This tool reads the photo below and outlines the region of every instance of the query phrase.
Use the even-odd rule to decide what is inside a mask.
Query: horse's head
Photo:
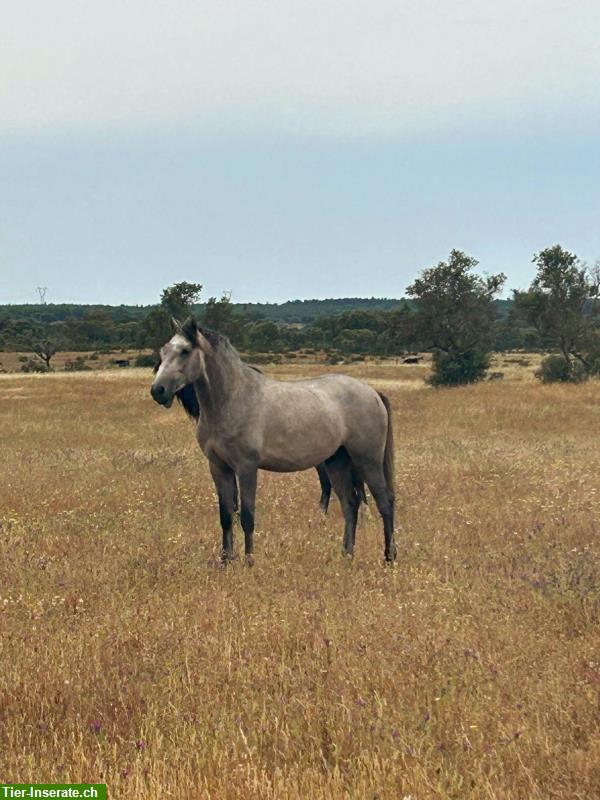
[[[176,394],[186,386],[193,383],[204,375],[205,369],[205,356],[212,354],[212,345],[199,328],[195,319],[190,316],[182,326],[173,319],[175,330],[174,336],[160,349],[160,361],[151,390],[151,395],[156,402],[169,408]]]

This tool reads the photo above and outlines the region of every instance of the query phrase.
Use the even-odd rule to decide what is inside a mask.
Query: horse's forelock
[[[197,345],[197,335],[199,328],[196,319],[191,316],[186,319],[181,327],[180,333],[184,335],[187,340],[193,345]]]

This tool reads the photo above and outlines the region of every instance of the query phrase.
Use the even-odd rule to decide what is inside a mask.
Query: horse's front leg
[[[218,495],[220,519],[222,530],[222,551],[221,558],[224,563],[233,559],[233,515],[236,503],[236,485],[235,474],[231,468],[224,464],[210,461],[209,465]]]
[[[241,500],[241,512],[240,517],[245,539],[245,556],[247,565],[252,566],[254,562],[253,555],[253,536],[255,524],[255,505],[257,482],[257,468],[241,470],[238,475]]]

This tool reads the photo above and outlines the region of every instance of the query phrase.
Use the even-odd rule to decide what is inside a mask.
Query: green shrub
[[[477,351],[469,351],[462,353],[448,353],[441,351],[433,351],[433,373],[429,379],[429,383],[434,386],[454,386],[472,383],[483,379],[490,363],[490,357],[488,353]]]
[[[140,354],[135,358],[134,365],[137,367],[148,367],[153,368],[156,364],[157,358],[152,354]]]
[[[541,362],[540,369],[536,371],[535,376],[544,383],[565,382],[577,383],[587,379],[588,374],[584,366],[579,362],[574,362],[568,363],[564,357],[557,355],[550,355]]]

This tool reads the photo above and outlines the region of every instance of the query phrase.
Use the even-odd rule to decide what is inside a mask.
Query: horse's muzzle
[[[151,393],[152,397],[156,402],[169,408],[173,401],[173,393],[169,392],[162,384],[153,384],[151,387]]]

